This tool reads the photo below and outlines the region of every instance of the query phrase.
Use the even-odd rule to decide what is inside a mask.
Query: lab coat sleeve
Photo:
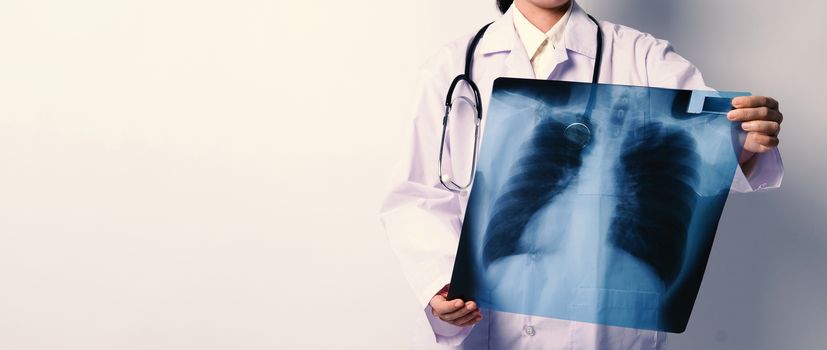
[[[420,71],[413,111],[406,120],[407,140],[390,182],[390,188],[380,210],[380,218],[384,226],[391,247],[397,256],[407,280],[411,286],[431,325],[438,343],[454,346],[458,345],[467,337],[472,327],[456,327],[433,316],[429,305],[430,299],[450,281],[461,229],[461,212],[459,196],[444,188],[438,180],[438,155],[441,138],[444,95],[450,82],[446,61],[451,58],[444,53],[434,57]]]
[[[676,53],[669,42],[648,36],[650,44],[646,58],[646,69],[650,86],[657,87],[697,90],[713,90],[706,85],[700,71],[688,61]],[[771,151],[755,154],[755,165],[747,177],[742,168],[738,167],[731,186],[730,192],[744,193],[780,187],[784,170],[779,149],[774,147]]]

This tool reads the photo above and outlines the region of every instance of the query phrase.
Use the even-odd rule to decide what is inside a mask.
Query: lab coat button
[[[525,329],[525,333],[530,336],[534,336],[536,333],[536,332],[533,326],[526,326]]]

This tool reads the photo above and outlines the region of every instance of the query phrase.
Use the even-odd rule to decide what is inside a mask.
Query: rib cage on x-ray
[[[558,194],[566,188],[574,177],[582,162],[582,154],[584,150],[579,147],[574,147],[568,139],[561,137],[567,125],[554,118],[540,116],[541,120],[534,129],[533,134],[523,147],[522,156],[513,167],[513,174],[508,180],[499,198],[495,201],[493,215],[486,230],[483,257],[486,266],[500,258],[526,251],[524,247],[517,246],[527,225],[541,207],[546,205]]]
[[[620,326],[681,332],[685,329],[704,271],[716,229],[742,146],[734,136],[741,128],[723,117],[726,107],[720,100],[732,96],[713,93],[626,86],[502,78],[495,81],[473,187],[468,203],[448,297],[474,300],[488,309]],[[585,146],[568,137],[566,129],[577,124],[588,129]],[[704,104],[705,95],[715,97],[714,103]]]
[[[620,197],[610,229],[610,242],[641,259],[651,266],[665,284],[671,283],[679,271],[683,260],[687,234],[696,197],[693,189],[697,183],[697,168],[700,160],[696,153],[694,140],[681,129],[664,127],[660,122],[646,125],[636,137],[626,138],[621,148],[620,166],[615,177],[618,187],[627,188],[628,195]],[[672,191],[662,191],[669,187]]]
[[[665,284],[671,283],[680,268],[692,207],[695,203],[693,187],[697,182],[698,157],[694,149],[694,140],[680,129],[664,127],[661,123],[651,123],[624,139],[619,164],[614,177],[618,187],[628,189],[620,198],[610,230],[610,242],[649,264]],[[583,155],[589,148],[579,148],[562,135],[567,125],[554,118],[539,116],[542,120],[535,126],[532,136],[522,147],[522,156],[512,168],[513,172],[494,204],[492,217],[485,231],[483,259],[486,266],[501,257],[527,252],[529,248],[519,246],[527,225],[540,209],[549,203],[575,180]],[[622,109],[612,112],[610,133],[618,137],[624,120],[617,117],[625,115]],[[675,191],[662,191],[667,186]],[[641,215],[650,220],[640,220]]]

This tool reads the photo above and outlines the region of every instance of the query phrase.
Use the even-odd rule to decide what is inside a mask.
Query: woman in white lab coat
[[[393,178],[391,188],[381,210],[381,218],[392,246],[433,330],[437,343],[471,349],[666,349],[666,334],[662,332],[608,326],[477,309],[473,302],[445,299],[451,274],[468,197],[445,189],[439,181],[437,168],[445,95],[453,78],[464,70],[466,50],[474,32],[452,42],[427,62],[421,72],[415,109],[409,121],[407,149]],[[473,78],[480,90],[484,116],[487,110],[493,80],[498,77],[509,77],[591,82],[595,61],[597,26],[574,1],[564,0],[498,0],[498,5],[504,14],[488,28],[474,54]],[[633,29],[605,21],[599,21],[603,37],[603,56],[599,82],[606,83],[697,90],[708,90],[699,71],[690,63],[674,52],[669,43]],[[777,146],[782,116],[774,99],[755,96],[733,100],[734,109],[728,116],[731,120],[742,121],[744,130],[748,132],[743,155],[732,186],[732,191],[747,192],[780,186],[783,169]],[[451,174],[466,174],[470,173],[471,146],[450,149]],[[473,132],[467,128],[452,128],[448,137],[452,145],[473,145]],[[457,108],[452,115],[453,120],[473,118],[473,111]],[[471,96],[466,86],[458,93]]]

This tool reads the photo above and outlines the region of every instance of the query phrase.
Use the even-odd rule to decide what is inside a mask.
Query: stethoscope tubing
[[[449,87],[445,102],[445,112],[443,116],[442,129],[438,162],[438,174],[440,183],[447,189],[453,192],[465,193],[473,183],[475,173],[477,153],[479,146],[480,131],[482,116],[482,104],[479,90],[471,76],[474,61],[473,56],[478,45],[485,32],[493,22],[482,27],[472,39],[466,51],[464,73],[455,77]],[[474,98],[473,104],[476,110],[475,123],[475,133],[471,169],[471,174],[467,183],[463,185],[458,184],[443,172],[443,160],[449,115],[453,105],[453,94],[459,82],[466,82],[472,91]],[[603,53],[603,38],[600,25],[594,17],[586,14],[597,27],[597,37],[595,60],[592,78],[592,85],[586,111],[583,118],[587,118],[594,106],[594,98],[599,80]],[[467,97],[459,97],[469,102]]]

